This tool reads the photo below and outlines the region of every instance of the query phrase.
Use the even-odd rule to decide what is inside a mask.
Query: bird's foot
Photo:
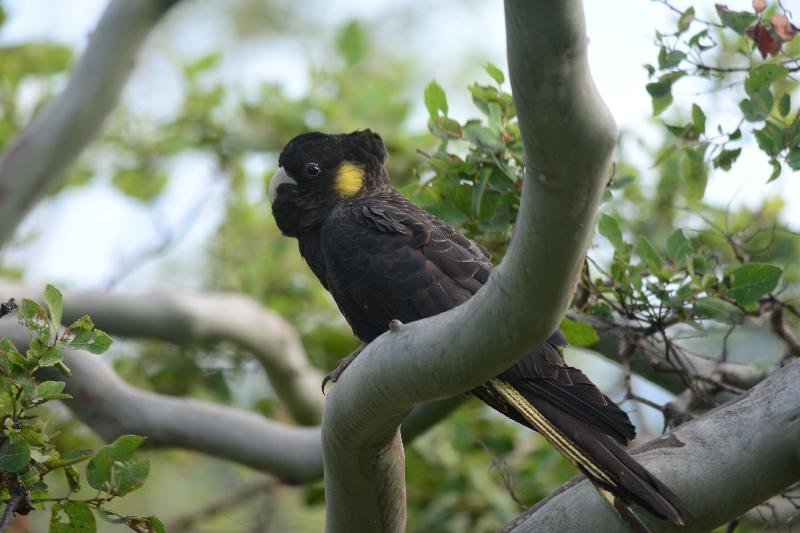
[[[325,387],[329,381],[330,382],[335,384],[345,370],[355,359],[366,346],[362,345],[348,356],[338,361],[335,367],[323,380],[321,385],[323,394],[325,394]]]

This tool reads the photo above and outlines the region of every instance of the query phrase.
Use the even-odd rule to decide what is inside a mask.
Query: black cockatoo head
[[[337,203],[362,194],[367,194],[389,184],[388,176],[383,165],[387,157],[387,152],[380,136],[367,129],[346,134],[327,134],[316,132],[301,134],[290,141],[284,148],[279,157],[279,168],[270,182],[269,193],[274,217],[281,231],[287,236],[296,236],[316,230]]]

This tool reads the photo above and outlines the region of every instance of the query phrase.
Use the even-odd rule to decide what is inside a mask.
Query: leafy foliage
[[[682,11],[674,33],[656,32],[656,43],[659,47],[656,65],[644,65],[653,80],[645,87],[652,98],[653,116],[660,116],[673,102],[673,86],[679,81],[706,79],[717,85],[730,80],[741,96],[738,104],[740,119],[734,128],[708,128],[714,124],[697,103],[692,104],[691,120],[679,122],[662,120],[663,125],[676,139],[669,156],[681,160],[681,172],[685,178],[694,181],[692,200],[698,201],[703,197],[709,166],[729,172],[741,153],[743,129],[751,129],[761,152],[767,157],[772,169],[769,181],[779,178],[784,164],[794,171],[800,169],[800,119],[791,102],[793,84],[789,78],[800,69],[796,52],[799,46],[795,40],[796,32],[786,13],[779,13],[759,5],[751,11],[732,11],[726,5],[716,4],[720,24],[696,18],[694,6]]]
[[[727,219],[721,226],[706,218],[707,228],[692,231],[690,239],[681,229],[672,229],[673,217],[664,221],[669,233],[651,241],[652,227],[628,236],[625,221],[606,211],[598,217],[598,231],[614,252],[607,267],[589,256],[573,306],[574,313],[591,315],[608,329],[620,329],[637,344],[655,346],[669,354],[682,350],[674,341],[678,324],[707,334],[721,327],[728,328],[744,323],[745,317],[768,315],[778,308],[795,309],[790,295],[779,296],[785,268],[792,264],[800,243],[792,232],[782,234],[772,221],[772,229],[746,223],[755,219],[742,212],[741,226]],[[423,172],[421,182],[405,188],[416,200],[486,246],[498,260],[505,251],[518,206],[523,164],[520,140],[511,97],[499,86],[474,84],[469,89],[481,117],[461,123],[447,116],[446,96],[434,81],[424,91],[430,131],[440,139],[439,149],[427,158],[428,174]],[[681,157],[678,176],[687,182],[685,198],[700,203],[709,171],[701,154],[691,147]],[[608,186],[607,201],[619,191],[625,198],[628,188],[634,189],[638,209],[647,204],[625,164],[621,164]],[[599,338],[589,324],[566,318],[560,327],[575,346],[592,346]],[[684,128],[694,140],[706,130],[706,116],[701,108],[692,105],[692,122]],[[690,388],[694,386],[692,373],[675,358],[672,364]],[[785,239],[791,249],[774,256],[775,239]],[[755,77],[767,79],[763,65],[742,82],[746,85]],[[683,58],[662,58],[661,65],[677,65]],[[767,255],[780,262],[778,266],[762,260]],[[797,280],[798,271],[792,267],[790,279]],[[771,233],[773,242],[765,241],[764,233]],[[487,72],[496,72],[498,68],[487,65]],[[753,133],[761,148],[758,132]],[[618,201],[611,205],[623,207]]]
[[[494,65],[486,64],[485,68],[496,83],[492,85],[471,84],[469,88],[473,102],[483,115],[483,119],[470,119],[462,124],[447,116],[448,106],[445,94],[434,80],[425,90],[425,104],[430,114],[428,125],[431,133],[439,139],[439,147],[427,160],[428,172],[418,184],[410,184],[404,190],[422,206],[454,224],[471,237],[478,238],[496,258],[502,256],[510,236],[512,223],[518,211],[523,163],[522,149],[512,96],[503,91],[497,81],[503,79],[502,72]],[[459,143],[467,155],[449,149],[453,143]]]
[[[118,496],[123,496],[141,486],[147,478],[150,463],[133,459],[133,454],[144,441],[143,437],[127,435],[96,451],[84,449],[59,450],[37,408],[53,400],[71,400],[71,395],[64,393],[65,381],[41,380],[45,368],[53,367],[66,377],[71,373],[62,358],[61,349],[81,349],[100,355],[110,347],[112,340],[105,332],[96,329],[87,315],[61,331],[61,319],[63,311],[62,293],[49,283],[44,290],[45,307],[30,299],[20,301],[17,313],[20,322],[31,333],[31,341],[25,353],[20,353],[9,338],[0,338],[0,410],[4,426],[0,437],[0,476],[3,481],[2,493],[7,497],[11,494],[21,494],[24,504],[15,508],[19,514],[26,514],[35,508],[42,509],[45,503],[51,503],[50,531],[58,533],[88,533],[96,531],[95,511],[102,517],[128,524],[137,531],[158,533],[165,530],[156,517],[130,517],[118,515],[105,508],[105,504]],[[75,494],[81,490],[81,477],[75,466],[87,461],[86,480],[97,492],[96,496],[79,500]],[[66,478],[69,490],[67,496],[53,496],[48,482],[60,470]],[[13,301],[3,304],[2,316],[15,311],[16,305]]]

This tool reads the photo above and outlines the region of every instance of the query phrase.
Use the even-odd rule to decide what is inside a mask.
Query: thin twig
[[[2,473],[2,485],[8,489],[10,496],[6,502],[6,506],[0,519],[0,533],[4,533],[13,518],[15,514],[26,515],[33,510],[29,492],[15,474]]]

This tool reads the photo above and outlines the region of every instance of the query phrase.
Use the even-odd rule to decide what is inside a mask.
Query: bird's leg
[[[336,383],[340,376],[345,370],[355,359],[367,345],[362,345],[346,357],[338,361],[334,369],[323,379],[322,386],[322,391],[325,395],[325,387],[328,382]]]

